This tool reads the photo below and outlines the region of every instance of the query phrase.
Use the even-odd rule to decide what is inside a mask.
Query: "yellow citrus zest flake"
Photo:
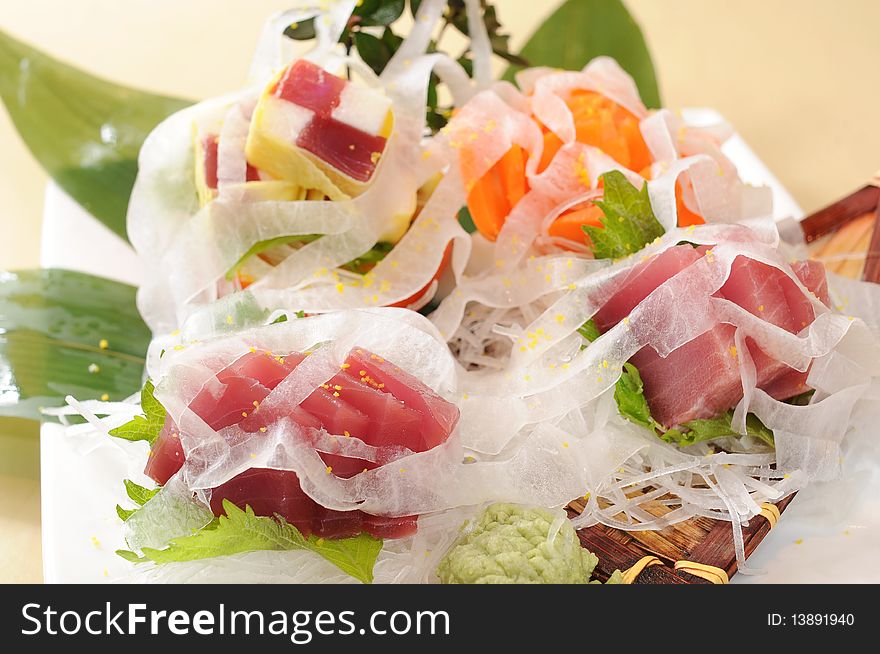
[[[332,473],[332,466],[327,466],[325,470],[326,474],[328,474],[328,475]]]
[[[344,287],[343,283],[340,282],[335,285],[336,290],[340,293],[343,293],[344,291]]]
[[[350,437],[351,435],[349,431],[348,430],[344,430],[344,436],[346,437]]]
[[[735,358],[737,357],[737,350],[736,346],[731,345],[729,348],[729,352],[732,357]]]
[[[799,545],[803,543],[803,539],[801,538],[794,540],[795,544]]]
[[[109,346],[109,342],[105,339],[101,339],[99,342],[99,348],[102,350],[107,350]]]
[[[225,320],[227,325],[232,325],[234,321],[233,318],[233,316],[231,314],[226,316]]]
[[[260,427],[259,430],[260,432],[265,433],[267,431],[267,427],[263,426],[264,427]]]
[[[341,367],[343,370],[350,368],[350,364],[348,363],[343,363],[342,362]]]

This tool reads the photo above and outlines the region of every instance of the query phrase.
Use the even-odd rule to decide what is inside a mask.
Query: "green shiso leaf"
[[[136,416],[128,422],[110,431],[110,435],[130,441],[146,441],[151,445],[155,442],[164,425],[166,415],[166,411],[159,401],[154,396],[154,384],[148,379],[143,388],[141,394],[141,408],[144,415]],[[127,489],[130,482],[126,482]]]
[[[638,190],[620,171],[611,171],[600,176],[604,186],[603,200],[594,202],[606,214],[600,219],[603,227],[583,226],[583,230],[590,238],[594,255],[596,259],[618,259],[633,254],[664,234],[665,230],[655,216],[648,195],[647,182]]]
[[[629,421],[649,429],[653,430],[657,425],[651,416],[649,407],[644,394],[644,386],[637,368],[632,364],[628,362],[624,364],[621,376],[616,384],[614,395],[620,414]]]
[[[312,536],[306,537],[295,527],[277,516],[273,518],[256,515],[249,506],[243,510],[224,499],[223,506],[226,515],[219,517],[195,533],[172,540],[168,547],[163,549],[143,548],[143,558],[124,550],[117,553],[131,561],[151,561],[159,564],[194,560],[260,550],[309,550],[321,556],[348,574],[365,583],[371,583],[373,579],[373,568],[384,541],[365,534],[343,539],[325,539]]]
[[[137,506],[137,508],[131,509],[126,509],[119,505],[116,506],[116,512],[122,521],[126,521],[141,507],[161,491],[161,487],[149,489],[127,479],[123,481],[128,496]]]
[[[671,429],[660,435],[663,440],[684,446],[729,436],[737,437],[741,435],[732,427],[733,411],[728,411],[714,418],[694,420],[683,424],[684,431],[677,429]],[[775,446],[774,435],[771,429],[765,426],[758,417],[753,414],[748,414],[746,418],[746,434],[761,440],[771,447]]]

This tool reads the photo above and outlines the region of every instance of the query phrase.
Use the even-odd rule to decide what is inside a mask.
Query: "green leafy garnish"
[[[655,216],[648,195],[647,182],[638,190],[620,171],[609,171],[600,177],[604,185],[604,200],[594,202],[606,214],[600,220],[604,227],[586,226],[581,227],[592,242],[593,253],[596,259],[619,259],[633,254],[664,234],[664,229]]]
[[[620,414],[629,421],[649,429],[654,430],[659,426],[651,416],[650,409],[644,394],[644,385],[637,369],[632,363],[624,363],[621,376],[616,384],[614,395]]]
[[[785,403],[796,406],[805,406],[809,404],[815,392],[814,388],[809,390],[785,400],[784,401]]]
[[[600,336],[600,332],[594,320],[590,319],[578,328],[577,331],[589,344]],[[586,347],[585,344],[582,349]]]
[[[298,243],[303,245],[317,240],[322,235],[297,235],[280,237],[259,242],[252,246],[226,273],[227,280],[232,280],[243,265],[251,258],[275,247]],[[394,244],[386,242],[378,242],[368,251],[340,267],[355,273],[362,274],[384,258],[393,249]]]
[[[475,224],[468,208],[466,206],[461,208],[457,216],[459,223],[467,233],[471,234],[477,231]]]
[[[130,441],[146,441],[151,445],[155,442],[164,425],[166,414],[165,407],[154,397],[154,385],[149,379],[145,384],[141,394],[141,407],[143,415],[135,417],[128,422],[110,431],[110,435]]]
[[[297,243],[305,244],[318,239],[321,235],[292,235],[279,237],[258,242],[251,247],[226,273],[226,280],[232,280],[238,271],[244,264],[247,260],[268,250],[275,247]]]
[[[270,323],[271,325],[280,324],[288,321],[288,314],[281,314],[274,320]],[[295,318],[300,319],[305,318],[306,316],[305,312],[302,310],[294,312]]]
[[[728,436],[737,437],[742,436],[733,427],[733,410],[728,411],[711,419],[698,419],[684,423],[678,428],[666,429],[653,419],[644,392],[644,385],[636,366],[628,362],[624,364],[621,376],[616,384],[614,396],[620,414],[627,420],[652,431],[664,441],[682,446],[687,446]],[[774,435],[771,429],[765,426],[756,415],[749,413],[746,418],[746,434],[759,439],[770,446],[775,447]]]
[[[340,267],[362,275],[376,264],[383,260],[393,248],[394,244],[387,242],[377,242],[370,250]]]
[[[672,429],[668,430],[661,435],[662,440],[683,446],[692,445],[699,442],[709,441],[728,436],[741,436],[732,427],[733,414],[732,410],[711,419],[700,419],[687,422],[682,425],[686,430]],[[774,435],[772,431],[762,423],[758,417],[751,413],[746,416],[746,433],[763,441],[771,447],[775,446]]]
[[[225,499],[222,506],[226,513],[191,535],[176,538],[164,549],[143,548],[143,557],[121,549],[116,553],[132,562],[151,561],[158,564],[195,560],[261,550],[285,551],[290,550],[309,550],[321,556],[343,571],[364,583],[371,583],[376,559],[383,545],[383,541],[364,533],[354,537],[342,539],[325,539],[312,536],[306,537],[297,529],[279,516],[275,518],[257,516],[249,505],[243,510]]]
[[[127,479],[123,481],[128,497],[139,507],[134,509],[126,509],[117,504],[116,511],[121,520],[125,521],[141,507],[158,493],[162,487],[151,489],[141,486],[130,480]]]

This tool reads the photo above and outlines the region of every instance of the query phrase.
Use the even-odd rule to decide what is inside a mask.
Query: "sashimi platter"
[[[693,122],[670,108],[647,109],[632,77],[612,57],[598,56],[578,70],[525,66],[508,82],[493,73],[493,46],[479,0],[462,3],[471,56],[464,62],[441,52],[432,40],[448,8],[444,0],[423,0],[381,74],[338,42],[362,3],[345,0],[298,5],[267,20],[244,87],[185,108],[159,123],[143,144],[127,215],[128,235],[144,269],[137,306],[153,334],[141,393],[108,401],[72,396],[54,413],[64,426],[54,435],[87,458],[110,446],[121,473],[107,485],[109,525],[121,547],[105,549],[93,575],[112,581],[209,581],[342,583],[633,583],[646,566],[676,563],[639,557],[597,576],[603,552],[589,551],[579,533],[600,526],[622,532],[661,532],[700,518],[724,522],[738,577],[756,573],[743,534],[776,509],[776,502],[842,478],[852,445],[866,441],[880,417],[880,288],[836,275],[810,257],[796,218],[781,215],[770,187],[747,182],[722,148],[734,132],[723,120]],[[693,561],[683,569],[703,580],[728,581],[717,562]],[[307,19],[315,34],[294,56],[289,32]],[[437,124],[438,87],[450,106]]]

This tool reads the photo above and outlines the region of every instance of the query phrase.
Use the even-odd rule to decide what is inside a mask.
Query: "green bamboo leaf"
[[[50,57],[0,31],[0,96],[21,136],[35,157],[62,188],[98,219],[122,237],[126,238],[125,219],[129,196],[137,173],[137,156],[144,138],[161,120],[190,103],[183,100],[155,95],[102,80]]]
[[[567,0],[537,29],[519,54],[533,66],[547,66],[573,70],[579,69],[596,56],[607,55],[615,58],[628,73],[633,76],[646,106],[655,108],[660,106],[660,96],[655,73],[650,54],[640,28],[627,10],[622,0]],[[510,67],[503,77],[511,81],[518,67]]]
[[[77,272],[53,269],[24,271],[14,273],[0,272],[0,415],[40,419],[39,407],[60,406],[68,394],[84,399],[97,399],[105,395],[112,400],[120,400],[138,391],[142,384],[144,359],[151,333],[138,314],[135,304],[135,289],[125,284]]]

